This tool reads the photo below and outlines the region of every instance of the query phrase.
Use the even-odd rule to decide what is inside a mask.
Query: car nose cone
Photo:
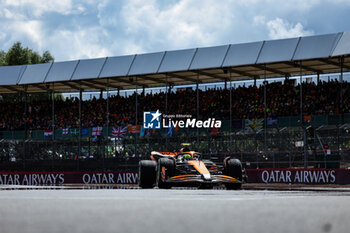
[[[202,174],[203,179],[206,180],[211,180],[212,179],[210,174]]]

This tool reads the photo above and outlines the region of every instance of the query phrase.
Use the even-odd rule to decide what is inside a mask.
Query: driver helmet
[[[192,151],[187,147],[183,147],[185,148],[181,148],[180,151],[181,152],[187,152]]]
[[[189,154],[184,154],[183,158],[186,160],[191,159],[193,157]]]
[[[180,152],[187,152],[191,151],[190,147],[189,149],[190,143],[183,143],[181,144],[182,148],[181,147]]]

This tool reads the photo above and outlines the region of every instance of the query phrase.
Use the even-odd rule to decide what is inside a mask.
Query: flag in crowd
[[[312,118],[311,115],[305,115],[304,118],[304,122],[311,122]]]
[[[53,130],[51,129],[48,129],[44,130],[44,137],[47,138],[52,138],[53,134]]]
[[[92,136],[100,136],[102,132],[102,129],[104,128],[100,127],[93,127],[92,130]]]
[[[62,134],[64,135],[68,135],[68,130],[69,132],[68,128],[64,128],[63,130],[62,128]]]
[[[261,129],[262,129],[263,125],[263,123],[264,119],[246,119],[245,122],[245,129],[248,130],[257,131]]]
[[[174,127],[173,124],[172,124],[168,131],[166,135],[167,137],[172,136],[174,131]]]
[[[128,132],[132,134],[137,134],[141,133],[141,125],[129,125],[128,128]]]
[[[141,126],[140,135],[141,137],[145,136],[145,129],[143,125]]]
[[[212,128],[210,134],[213,135],[218,135],[219,128]]]
[[[72,128],[74,129],[70,129],[70,134],[73,135],[79,135],[79,129],[77,128]],[[82,128],[81,130],[81,134],[82,136],[87,135],[88,135],[89,131],[89,129],[87,128]]]
[[[271,118],[267,118],[267,125],[277,125],[278,123],[278,118],[277,117],[273,117]]]
[[[152,133],[155,133],[155,130],[147,129],[144,128],[142,124],[141,128],[140,135],[142,138],[143,136],[150,137]]]
[[[89,130],[87,129],[89,128],[82,128],[81,131],[81,135],[83,136],[88,135]]]
[[[128,127],[126,126],[124,127],[113,127],[112,132],[112,137],[122,138],[126,136],[127,131]]]
[[[74,129],[70,129],[70,133],[74,135],[80,134],[79,133],[79,129],[75,128]]]

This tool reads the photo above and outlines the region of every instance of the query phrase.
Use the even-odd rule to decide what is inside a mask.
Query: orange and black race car
[[[222,165],[218,165],[209,160],[202,160],[202,157],[200,153],[194,151],[180,152],[176,153],[168,152],[157,152],[153,151],[150,156],[151,160],[141,160],[139,163],[138,183],[141,188],[152,188],[156,186],[163,189],[171,188],[173,186],[190,186],[202,188],[211,188],[216,185],[224,184],[227,189],[240,189],[246,177],[243,170],[240,160],[228,157],[224,160]]]

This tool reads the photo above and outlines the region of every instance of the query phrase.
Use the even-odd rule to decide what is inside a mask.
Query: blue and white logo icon
[[[144,125],[143,125],[145,129],[160,129],[161,127],[161,117],[160,119],[161,114],[158,109],[156,112],[144,112],[143,118],[144,120]]]

